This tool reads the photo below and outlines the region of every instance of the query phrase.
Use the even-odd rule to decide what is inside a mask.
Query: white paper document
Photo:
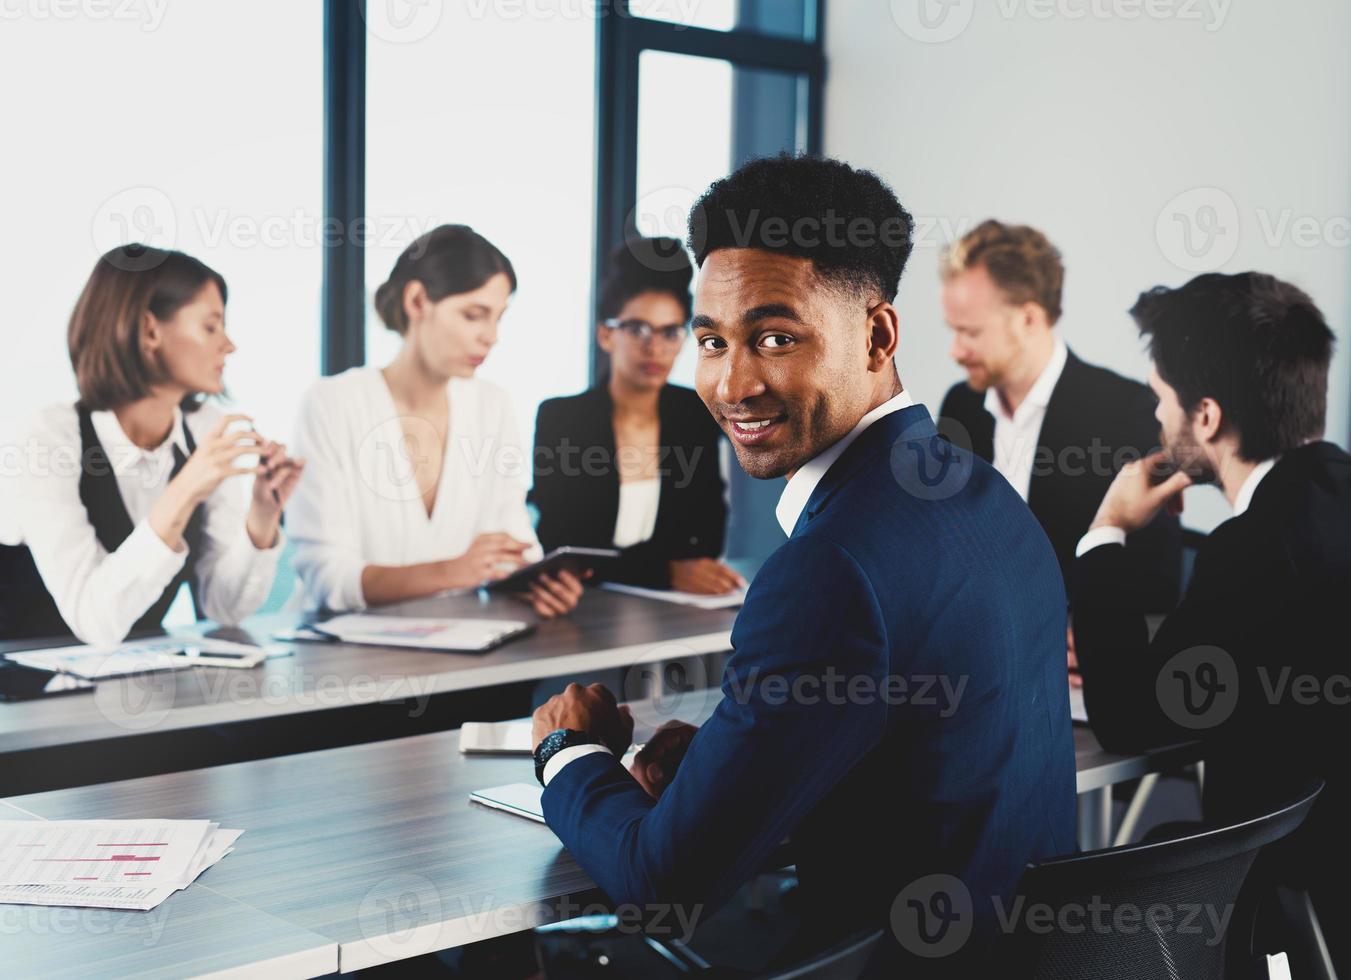
[[[312,628],[346,643],[401,647],[456,652],[478,652],[488,650],[531,629],[530,624],[525,621],[481,619],[417,618],[360,614],[347,614],[315,624]]]
[[[184,888],[232,850],[242,830],[221,830],[218,824],[204,820],[113,820],[35,821],[0,821],[0,903],[75,906],[138,910],[151,910],[174,892]]]
[[[1069,690],[1071,714],[1072,721],[1087,724],[1089,720],[1085,704],[1083,688],[1071,686]]]
[[[711,610],[738,607],[745,603],[746,589],[740,589],[728,594],[718,595],[699,594],[674,590],[653,589],[612,582],[601,583],[601,588],[611,591],[697,608]]]
[[[267,652],[259,647],[229,641],[191,637],[164,636],[108,647],[87,646],[83,645],[22,651],[9,654],[7,659],[25,666],[70,674],[90,680],[107,679],[141,673],[179,669],[207,664],[222,666],[254,666],[267,658]],[[199,653],[199,657],[183,656],[184,650]],[[227,659],[211,660],[211,654]]]

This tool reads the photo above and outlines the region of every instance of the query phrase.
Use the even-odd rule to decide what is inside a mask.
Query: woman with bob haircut
[[[311,471],[288,513],[288,527],[296,546],[296,563],[311,608],[348,611],[478,586],[542,556],[525,503],[522,451],[509,398],[501,388],[473,376],[496,343],[498,324],[518,284],[512,264],[496,246],[465,225],[443,225],[424,234],[406,248],[375,295],[375,309],[386,326],[404,338],[398,354],[386,367],[362,366],[319,381],[306,395],[295,440]],[[577,577],[565,572],[556,577],[542,576],[531,585],[527,600],[545,618],[566,614],[575,607],[583,589]]]
[[[234,624],[255,611],[268,596],[281,547],[281,510],[302,476],[303,462],[289,457],[284,446],[259,436],[247,415],[229,414],[203,402],[202,396],[223,394],[225,361],[235,348],[225,329],[226,284],[222,276],[191,255],[131,244],[111,250],[98,260],[68,323],[68,345],[79,393],[78,402],[56,404],[37,414],[24,445],[28,460],[15,493],[22,544],[0,547],[0,637],[73,636],[87,643],[112,646],[133,633],[156,631],[183,582],[189,583],[198,612],[219,623]],[[247,504],[235,477],[252,476],[252,490]]]

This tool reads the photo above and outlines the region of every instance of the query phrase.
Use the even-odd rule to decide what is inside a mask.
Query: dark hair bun
[[[435,302],[448,296],[471,292],[483,286],[496,274],[506,275],[513,293],[518,286],[514,267],[503,252],[467,225],[441,225],[417,238],[401,253],[387,280],[375,291],[374,304],[377,313],[388,328],[400,334],[406,332],[408,325],[403,299],[406,286],[413,281],[422,282],[430,299]]]
[[[615,317],[633,297],[649,292],[661,293],[672,297],[681,304],[686,320],[690,316],[692,305],[690,286],[693,276],[693,265],[682,243],[677,239],[669,237],[649,238],[630,236],[610,253],[600,287],[598,307],[601,318]]]

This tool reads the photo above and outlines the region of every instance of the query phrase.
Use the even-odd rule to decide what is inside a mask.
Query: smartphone
[[[0,657],[0,701],[12,702],[80,692],[95,689],[93,682],[68,674],[24,666]]]

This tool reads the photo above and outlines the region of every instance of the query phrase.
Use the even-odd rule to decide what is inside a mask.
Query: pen
[[[278,492],[275,487],[270,490],[272,498],[277,505],[281,507],[281,501]],[[251,425],[251,433],[260,439],[262,438],[259,433],[257,433],[256,428]],[[271,467],[265,467],[266,475],[270,478],[272,474]]]

